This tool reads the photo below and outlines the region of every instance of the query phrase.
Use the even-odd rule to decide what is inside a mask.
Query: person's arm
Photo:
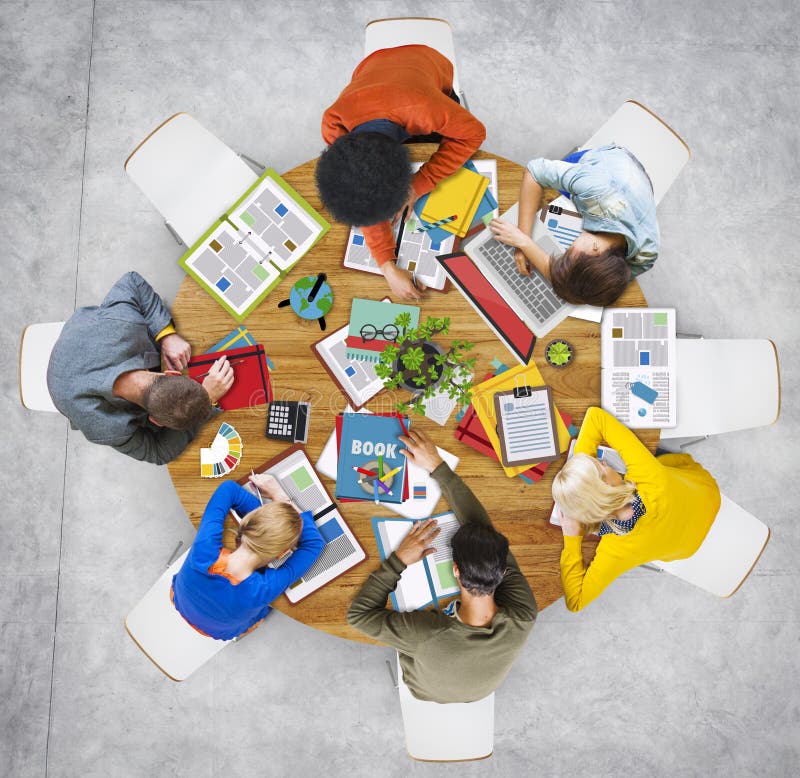
[[[107,295],[100,307],[112,311],[117,306],[127,306],[136,311],[146,323],[150,336],[154,341],[171,322],[171,315],[161,299],[147,282],[137,273],[132,271],[120,278]]]
[[[397,612],[386,608],[386,602],[389,595],[396,587],[401,575],[409,564],[413,564],[434,551],[432,544],[439,530],[434,519],[415,523],[400,545],[369,577],[353,600],[347,614],[348,623],[368,636],[405,653],[412,654],[419,644],[430,637],[435,630],[442,617],[434,612]]]
[[[662,465],[633,432],[606,411],[598,407],[590,407],[586,413],[576,443],[574,452],[596,457],[598,446],[605,443],[617,451],[627,466],[627,477],[638,484],[644,482],[659,482],[663,477]]]
[[[474,522],[491,526],[492,522],[484,507],[468,486],[449,466],[446,462],[442,461],[430,474],[440,487],[444,497],[461,524]]]
[[[190,554],[195,565],[203,569],[208,568],[217,560],[222,543],[224,522],[228,513],[232,508],[242,517],[259,506],[259,501],[254,495],[233,481],[226,481],[218,486],[205,508]]]
[[[285,563],[276,569],[269,569],[264,571],[264,578],[266,587],[265,596],[265,602],[269,603],[282,593],[310,569],[322,552],[325,543],[313,519],[313,514],[309,511],[300,513],[303,523],[302,529],[297,547]]]
[[[145,427],[139,427],[130,438],[120,443],[110,443],[111,447],[124,454],[138,460],[160,465],[167,464],[179,456],[194,437],[195,431],[191,430],[187,431],[174,430],[164,427],[155,428]],[[105,441],[93,441],[101,443]]]
[[[429,113],[427,124],[429,132],[439,133],[442,137],[439,147],[414,176],[412,182],[413,189],[419,197],[433,190],[437,184],[459,169],[478,149],[484,140],[486,132],[483,124],[464,108],[443,93],[437,93],[435,100],[423,109]]]

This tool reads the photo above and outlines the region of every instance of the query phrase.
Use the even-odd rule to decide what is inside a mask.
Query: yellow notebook
[[[526,386],[534,387],[546,385],[536,365],[532,362],[527,365],[521,365],[503,372],[474,387],[472,394],[472,403],[478,416],[484,427],[485,432],[499,459],[501,455],[500,440],[497,433],[497,420],[494,399],[495,392]],[[555,418],[559,449],[562,453],[568,449],[570,442],[570,436],[566,426],[556,408]],[[507,467],[500,463],[508,477],[514,477],[530,468],[531,463]]]
[[[439,183],[430,194],[421,214],[421,218],[427,222],[435,222],[455,214],[458,218],[440,226],[444,229],[462,238],[466,235],[490,180],[462,166],[453,174]]]

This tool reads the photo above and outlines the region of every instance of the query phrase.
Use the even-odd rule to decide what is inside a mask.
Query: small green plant
[[[380,356],[380,361],[375,367],[376,374],[382,379],[386,388],[392,389],[405,388],[412,392],[410,401],[396,403],[395,407],[401,414],[411,410],[420,415],[425,414],[425,402],[438,392],[444,390],[449,398],[455,399],[458,404],[468,404],[471,398],[472,374],[476,361],[474,357],[467,358],[466,353],[475,346],[466,340],[453,340],[446,352],[431,340],[438,335],[448,335],[451,319],[430,317],[417,328],[409,329],[410,314],[404,312],[396,318],[395,323],[400,331],[395,343],[386,346]]]
[[[552,365],[558,367],[563,367],[570,363],[573,356],[573,352],[571,346],[565,340],[554,340],[547,345],[545,351],[546,360]]]

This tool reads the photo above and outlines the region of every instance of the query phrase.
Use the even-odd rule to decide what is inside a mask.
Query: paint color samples
[[[237,466],[242,455],[243,442],[236,430],[228,423],[223,422],[220,427],[210,447],[200,449],[200,476],[206,478],[216,478],[224,476],[230,472]]]

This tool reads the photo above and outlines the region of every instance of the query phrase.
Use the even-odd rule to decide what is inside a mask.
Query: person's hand
[[[522,275],[530,276],[531,270],[531,262],[521,249],[515,249],[514,257],[517,269]]]
[[[159,344],[166,368],[180,372],[187,366],[191,355],[191,348],[188,342],[176,333],[171,333],[160,340]]]
[[[262,494],[271,500],[277,502],[291,502],[291,498],[285,491],[278,481],[273,475],[266,473],[259,473],[250,476],[249,481],[256,486]]]
[[[225,355],[215,361],[208,374],[201,384],[208,394],[212,404],[216,403],[226,394],[233,384],[235,377],[233,368],[228,361]]]
[[[429,545],[441,531],[435,519],[427,519],[427,520],[415,523],[396,550],[396,555],[407,567],[436,551],[434,547]]]
[[[443,461],[437,450],[436,446],[429,436],[421,430],[411,429],[407,436],[398,437],[407,448],[401,449],[400,453],[413,463],[421,467],[429,472],[433,472]]]
[[[585,528],[584,525],[576,520],[565,515],[559,506],[558,510],[560,518],[562,532],[564,536],[576,536],[580,537],[584,535]]]
[[[416,302],[422,300],[422,294],[426,287],[420,281],[412,282],[412,275],[409,271],[398,268],[394,261],[390,261],[383,264],[380,268],[386,279],[393,296],[401,300]]]
[[[418,197],[412,186],[409,190],[406,201],[399,209],[392,219],[392,225],[396,224],[400,218],[402,218],[404,212],[407,208],[406,218],[413,216],[413,208]]]
[[[522,249],[532,242],[532,238],[516,226],[498,218],[495,218],[488,224],[491,231],[498,240],[513,247]]]

